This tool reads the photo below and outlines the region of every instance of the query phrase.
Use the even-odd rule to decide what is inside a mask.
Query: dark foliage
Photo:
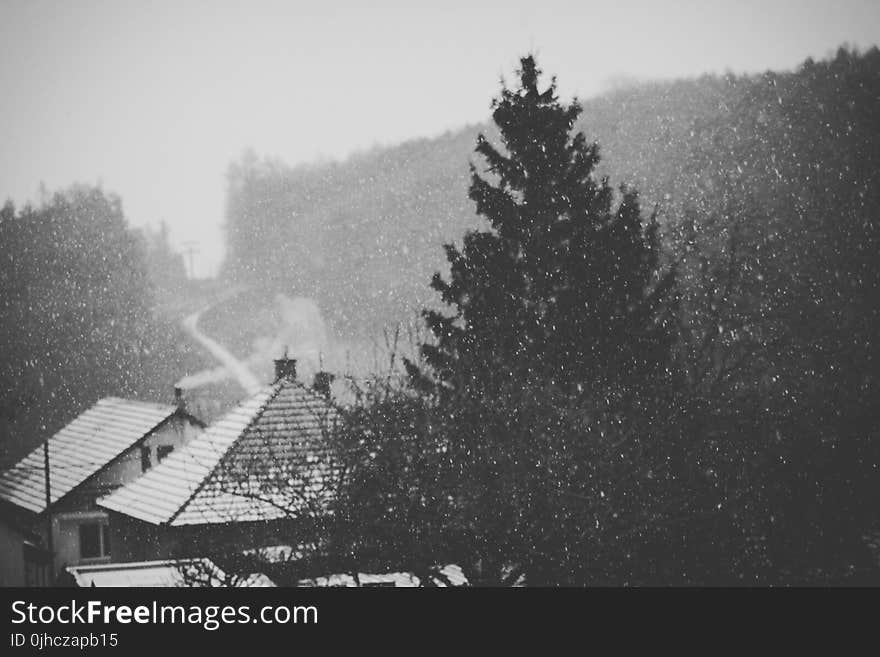
[[[145,241],[126,225],[119,200],[96,188],[78,187],[57,194],[37,208],[27,206],[17,211],[10,202],[4,206],[0,215],[0,237],[3,265],[0,269],[0,337],[4,355],[0,367],[0,402],[3,411],[0,426],[0,449],[7,460],[17,458],[53,433],[102,396],[112,395],[171,401],[173,384],[189,369],[201,368],[201,358],[189,349],[179,328],[153,313],[153,287],[149,277]]]
[[[499,152],[482,134],[478,137],[476,151],[488,162],[488,172],[496,182],[482,178],[473,165],[470,193],[479,214],[488,219],[492,230],[468,232],[462,251],[452,244],[445,246],[451,272],[448,282],[436,273],[431,285],[455,312],[454,316],[428,310],[427,319],[437,343],[424,346],[426,360],[446,384],[470,391],[495,387],[498,381],[537,378],[568,392],[614,387],[616,381],[639,381],[668,365],[670,346],[669,315],[658,317],[658,309],[674,280],[670,274],[660,277],[657,226],[653,216],[645,229],[636,192],[622,187],[620,205],[613,207],[613,191],[606,179],[597,180],[598,145],[587,143],[583,133],[569,134],[582,107],[575,102],[566,107],[558,102],[553,84],[540,92],[534,60],[523,59],[518,90],[504,89],[493,113],[506,153]]]
[[[695,191],[667,220],[668,258],[677,262],[676,341],[670,353],[668,314],[618,332],[617,300],[643,322],[657,307],[645,290],[663,291],[662,280],[645,275],[658,267],[655,227],[638,240],[600,241],[615,231],[589,233],[602,246],[596,268],[569,269],[572,240],[554,241],[556,226],[572,215],[552,205],[557,185],[546,172],[567,172],[562,143],[588,148],[583,141],[556,141],[557,167],[542,160],[555,149],[552,128],[566,126],[566,109],[530,85],[526,61],[519,91],[504,90],[495,113],[508,156],[480,138],[477,151],[490,162],[490,181],[474,174],[471,195],[493,230],[468,233],[462,249],[447,247],[452,279],[435,276],[433,286],[457,314],[426,313],[436,340],[424,350],[435,380],[412,368],[434,404],[422,436],[424,448],[439,456],[428,480],[403,479],[420,490],[446,490],[454,502],[434,519],[444,530],[429,543],[464,565],[473,583],[600,584],[864,583],[877,581],[877,555],[867,539],[877,530],[878,511],[870,502],[879,492],[880,446],[876,406],[877,272],[877,189],[870,172],[877,167],[877,127],[857,109],[877,104],[858,91],[845,98],[839,86],[848,77],[877,75],[876,51],[862,58],[842,50],[833,63],[806,66],[796,79],[768,75],[732,108],[740,124],[735,131],[704,124],[696,132],[715,136],[693,152]],[[828,128],[807,118],[814,94],[833,95],[846,127],[832,135],[841,147],[806,156],[792,146]],[[542,101],[556,110],[536,120],[540,138],[505,134],[524,125],[511,117],[510,105],[527,101],[523,117],[539,117]],[[563,325],[549,302],[564,298],[565,280],[589,303]],[[805,134],[772,142],[779,129],[766,113],[772,94],[787,126],[802,125]],[[563,195],[568,199],[611,195],[605,183]],[[638,214],[622,211],[634,198],[625,194],[615,218],[636,227]],[[755,162],[755,141],[772,149],[768,161]],[[549,206],[544,230],[530,222]],[[400,509],[422,509],[413,498],[398,501]],[[836,172],[836,180],[812,177],[827,167]],[[516,160],[532,158],[537,175]],[[393,446],[400,436],[388,430],[384,439]],[[395,483],[393,467],[376,465]],[[593,281],[605,295],[590,296]]]

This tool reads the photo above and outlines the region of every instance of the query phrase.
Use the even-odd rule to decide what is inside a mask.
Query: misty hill
[[[601,145],[601,169],[615,185],[627,183],[640,190],[644,207],[659,206],[668,247],[677,253],[688,231],[699,233],[708,253],[719,248],[734,224],[750,221],[763,238],[773,240],[782,226],[805,244],[815,244],[830,210],[843,217],[864,212],[876,199],[880,144],[880,52],[875,48],[863,54],[841,49],[835,58],[820,62],[807,61],[795,71],[742,76],[731,75],[634,85],[586,101],[578,129]],[[384,326],[413,321],[419,308],[436,302],[427,284],[434,271],[446,269],[442,243],[461,239],[465,230],[481,225],[466,194],[475,138],[482,130],[491,141],[497,137],[487,125],[476,125],[442,135],[358,154],[341,163],[293,167],[246,153],[228,172],[226,277],[253,287],[315,298],[334,332],[347,337],[373,335]]]

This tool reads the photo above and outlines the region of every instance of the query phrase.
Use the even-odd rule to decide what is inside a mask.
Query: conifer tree
[[[455,311],[452,316],[428,310],[425,317],[437,343],[423,346],[426,360],[447,388],[485,389],[526,376],[555,384],[565,391],[582,390],[625,380],[635,381],[664,366],[670,350],[666,316],[659,312],[673,281],[672,274],[660,275],[656,214],[644,225],[636,191],[622,187],[619,204],[607,178],[598,178],[599,145],[587,142],[583,133],[570,134],[582,108],[577,101],[564,106],[557,97],[555,77],[544,91],[539,89],[540,72],[532,55],[522,58],[517,89],[504,88],[493,104],[493,116],[505,150],[497,148],[480,134],[475,151],[489,164],[485,178],[472,163],[470,194],[478,213],[489,221],[490,229],[466,233],[462,249],[450,244],[445,246],[451,270],[448,281],[436,273],[431,285]]]
[[[572,129],[581,109],[576,101],[564,106],[557,97],[555,79],[542,91],[535,59],[523,57],[515,90],[505,86],[492,108],[503,150],[479,135],[475,151],[489,163],[484,175],[473,166],[469,196],[490,227],[465,234],[463,247],[445,246],[451,270],[448,280],[436,273],[431,284],[455,313],[425,312],[434,341],[421,347],[427,367],[408,366],[416,381],[437,394],[435,433],[440,433],[449,493],[457,508],[444,522],[452,543],[469,546],[458,558],[474,584],[509,584],[523,578],[530,584],[578,584],[632,580],[634,564],[650,570],[649,550],[640,552],[637,544],[662,543],[652,532],[666,493],[655,466],[666,458],[657,438],[672,387],[667,385],[672,353],[670,290],[674,275],[661,273],[656,215],[643,222],[636,191],[622,187],[618,198],[606,179],[598,177],[599,147]]]

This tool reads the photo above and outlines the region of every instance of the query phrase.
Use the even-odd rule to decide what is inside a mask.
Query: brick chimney
[[[315,392],[325,398],[329,399],[331,395],[331,385],[335,377],[333,374],[322,370],[315,373],[312,387]]]
[[[180,386],[174,386],[174,404],[178,412],[186,412],[187,408],[186,401],[183,392],[183,388]]]
[[[283,378],[292,381],[296,381],[296,359],[289,358],[285,349],[284,357],[274,360],[275,366],[275,381],[277,382]]]

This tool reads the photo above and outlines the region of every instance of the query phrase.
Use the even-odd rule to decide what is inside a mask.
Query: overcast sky
[[[127,217],[137,226],[167,220],[175,245],[198,241],[197,274],[210,274],[221,260],[225,167],[248,147],[291,163],[345,155],[355,150],[426,136],[485,119],[501,75],[510,76],[519,56],[533,49],[543,70],[557,74],[563,96],[593,96],[615,77],[666,78],[725,71],[744,72],[792,68],[807,57],[824,58],[845,42],[865,49],[880,42],[880,0],[589,1],[520,0],[419,3],[415,1],[172,1],[168,2],[0,0],[0,196],[20,202],[35,198],[41,181],[52,191],[75,182],[98,183],[121,196]]]

